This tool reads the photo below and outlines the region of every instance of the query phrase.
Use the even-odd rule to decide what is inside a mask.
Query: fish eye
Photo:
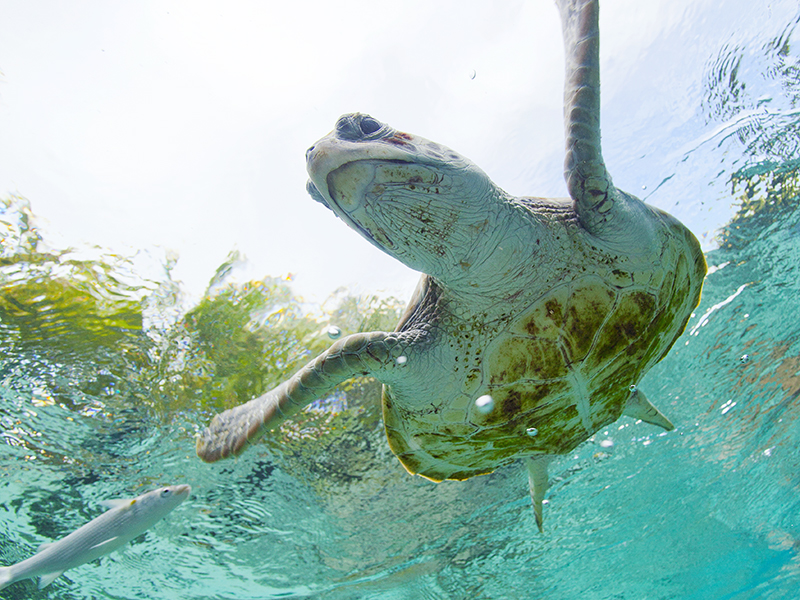
[[[171,490],[168,488],[164,488],[161,492],[161,497],[166,497],[170,495],[171,494]]]

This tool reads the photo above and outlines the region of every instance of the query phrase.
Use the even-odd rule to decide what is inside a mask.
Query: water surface
[[[162,484],[187,482],[193,486],[192,498],[123,551],[71,571],[42,592],[30,580],[0,591],[0,598],[351,599],[615,598],[624,599],[790,599],[800,587],[800,218],[798,13],[782,24],[750,22],[699,56],[704,69],[688,124],[674,132],[656,111],[639,116],[638,125],[671,151],[630,158],[614,180],[638,181],[645,166],[669,174],[639,194],[694,224],[720,222],[705,234],[709,273],[700,305],[670,354],[648,374],[640,386],[677,426],[669,434],[625,417],[552,465],[543,535],[535,529],[524,471],[516,466],[464,482],[431,483],[408,475],[389,452],[382,429],[375,385],[365,380],[316,405],[308,417],[234,461],[205,466],[194,457],[194,435],[221,405],[251,396],[325,343],[329,321],[347,333],[390,319],[396,304],[339,299],[310,319],[280,280],[231,288],[225,280],[235,261],[221,267],[201,306],[185,316],[180,289],[169,277],[169,262],[160,277],[144,277],[126,257],[45,250],[23,199],[5,202],[0,284],[0,564],[12,564],[30,555],[42,542],[63,536],[99,513],[98,500],[132,496]],[[673,42],[711,26],[687,22]],[[626,107],[617,100],[609,108],[610,124]]]

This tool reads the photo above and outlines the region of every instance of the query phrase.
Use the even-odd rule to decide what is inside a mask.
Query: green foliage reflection
[[[780,221],[782,217],[797,210],[800,203],[800,161],[793,160],[782,163],[763,162],[735,173],[731,178],[732,194],[738,202],[737,212],[728,224],[721,229],[718,238],[722,248],[731,249],[748,242],[749,236],[764,230],[772,223]]]
[[[171,385],[164,389],[177,405],[186,406],[199,402],[201,409],[216,412],[246,401],[261,394],[277,385],[330,345],[332,341],[327,334],[328,327],[333,324],[345,335],[359,331],[394,327],[399,318],[401,306],[396,299],[360,298],[344,295],[336,299],[336,308],[328,311],[307,306],[293,293],[286,280],[271,277],[241,284],[224,281],[229,269],[220,267],[201,301],[184,316],[168,334],[171,341],[165,347],[162,357],[172,371]],[[234,252],[223,267],[233,264],[242,259]]]
[[[234,251],[214,274],[203,297],[188,311],[182,309],[183,295],[178,284],[170,278],[173,261],[164,261],[154,279],[146,279],[136,272],[132,259],[94,248],[83,251],[45,249],[28,201],[13,195],[0,203],[0,365],[22,364],[29,387],[48,403],[110,419],[135,406],[165,419],[177,413],[192,413],[201,424],[213,413],[240,404],[276,386],[333,342],[326,331],[333,324],[345,335],[358,331],[393,329],[401,314],[401,303],[394,298],[354,297],[341,290],[321,307],[309,305],[292,292],[288,279],[267,277],[259,281],[235,282],[233,275],[243,258]],[[337,429],[345,430],[342,414],[352,399],[377,398],[380,389],[373,381],[351,381],[285,427],[286,439],[300,440]]]
[[[23,197],[11,196],[0,201],[0,325],[2,329],[2,346],[8,350],[9,345],[22,349],[39,350],[59,362],[102,348],[117,348],[137,342],[142,331],[142,298],[149,290],[148,282],[139,281],[134,284],[129,259],[115,255],[97,252],[79,253],[72,250],[42,251],[41,238],[33,224],[33,217],[28,203]]]

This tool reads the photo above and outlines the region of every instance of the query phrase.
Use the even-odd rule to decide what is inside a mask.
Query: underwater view
[[[668,355],[647,373],[640,386],[676,427],[670,432],[624,416],[549,465],[550,481],[540,534],[533,514],[527,474],[518,464],[463,481],[432,482],[408,473],[389,448],[381,412],[381,385],[370,377],[352,378],[232,459],[206,465],[195,454],[195,440],[217,413],[270,391],[337,340],[354,332],[393,331],[411,296],[416,274],[385,257],[306,193],[304,153],[344,112],[368,111],[402,129],[445,143],[481,166],[501,186],[516,194],[564,196],[560,91],[543,105],[537,104],[534,63],[551,63],[561,73],[564,53],[536,54],[506,38],[529,26],[554,30],[561,47],[557,13],[551,2],[511,3],[487,17],[489,7],[465,6],[453,25],[465,29],[454,48],[436,38],[438,24],[461,3],[399,6],[386,18],[409,27],[383,31],[378,51],[360,37],[355,51],[369,57],[370,76],[328,105],[323,98],[287,108],[286,124],[237,134],[242,152],[225,164],[226,175],[244,180],[208,192],[218,202],[213,214],[193,219],[190,201],[161,209],[155,200],[146,218],[180,240],[196,225],[204,239],[168,246],[154,238],[112,239],[141,226],[123,197],[74,206],[63,191],[70,179],[56,169],[34,179],[24,151],[0,153],[0,567],[32,557],[41,544],[60,539],[106,511],[100,502],[133,498],[165,486],[190,485],[192,493],[165,517],[115,552],[67,571],[41,590],[34,579],[19,580],[0,591],[0,599],[732,600],[800,598],[800,8],[795,0],[653,3],[653,13],[636,9],[633,0],[605,1],[602,8],[603,153],[616,185],[677,217],[698,237],[709,268],[699,305]],[[470,35],[499,22],[505,26],[482,38],[500,62],[463,61],[459,80],[403,79],[393,92],[391,78],[405,76],[401,50],[425,42],[421,54],[467,52]],[[0,120],[14,107],[11,47],[0,44]],[[527,78],[519,97],[488,112],[504,93],[465,92],[471,81],[496,87],[503,77]],[[259,144],[296,165],[268,176],[258,173],[251,151]],[[514,70],[486,74],[483,64],[501,65],[504,53],[523,53]],[[339,33],[353,24],[346,11],[325,13],[326,26]],[[79,235],[66,230],[65,213],[87,211]],[[286,256],[271,261],[254,250],[260,239],[273,255],[276,235]],[[405,105],[420,104],[430,114],[415,122]],[[86,194],[115,188],[100,176]],[[444,133],[435,122],[451,118],[459,133]],[[301,141],[284,143],[283,133],[296,125]],[[636,50],[613,37],[630,30]],[[186,5],[169,5],[176,16],[192,13]],[[495,138],[485,149],[467,138]],[[201,223],[218,221],[219,239]],[[316,57],[335,52],[320,41]],[[236,244],[236,228],[253,237]],[[181,260],[194,252],[193,272]],[[451,109],[460,93],[468,106]],[[290,259],[306,254],[315,266]],[[486,121],[464,119],[485,112]]]

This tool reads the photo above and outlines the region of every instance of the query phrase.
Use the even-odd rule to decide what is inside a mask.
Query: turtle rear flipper
[[[652,404],[640,390],[634,388],[630,395],[623,410],[623,415],[638,419],[647,423],[661,427],[667,431],[671,431],[675,428],[671,421],[656,407]]]
[[[340,340],[301,369],[288,380],[267,393],[244,404],[216,415],[209,426],[198,438],[196,444],[197,455],[206,462],[213,462],[242,452],[248,443],[255,441],[263,432],[276,428],[285,420],[330,391],[337,385],[352,377],[370,375],[379,376],[381,372],[394,368],[397,364],[396,359],[402,354],[401,345],[397,335],[383,332],[371,332],[354,334]]]
[[[549,486],[548,475],[548,466],[553,457],[548,455],[525,459],[528,472],[529,480],[530,493],[533,505],[535,520],[540,533],[543,532],[543,502],[545,493]]]

